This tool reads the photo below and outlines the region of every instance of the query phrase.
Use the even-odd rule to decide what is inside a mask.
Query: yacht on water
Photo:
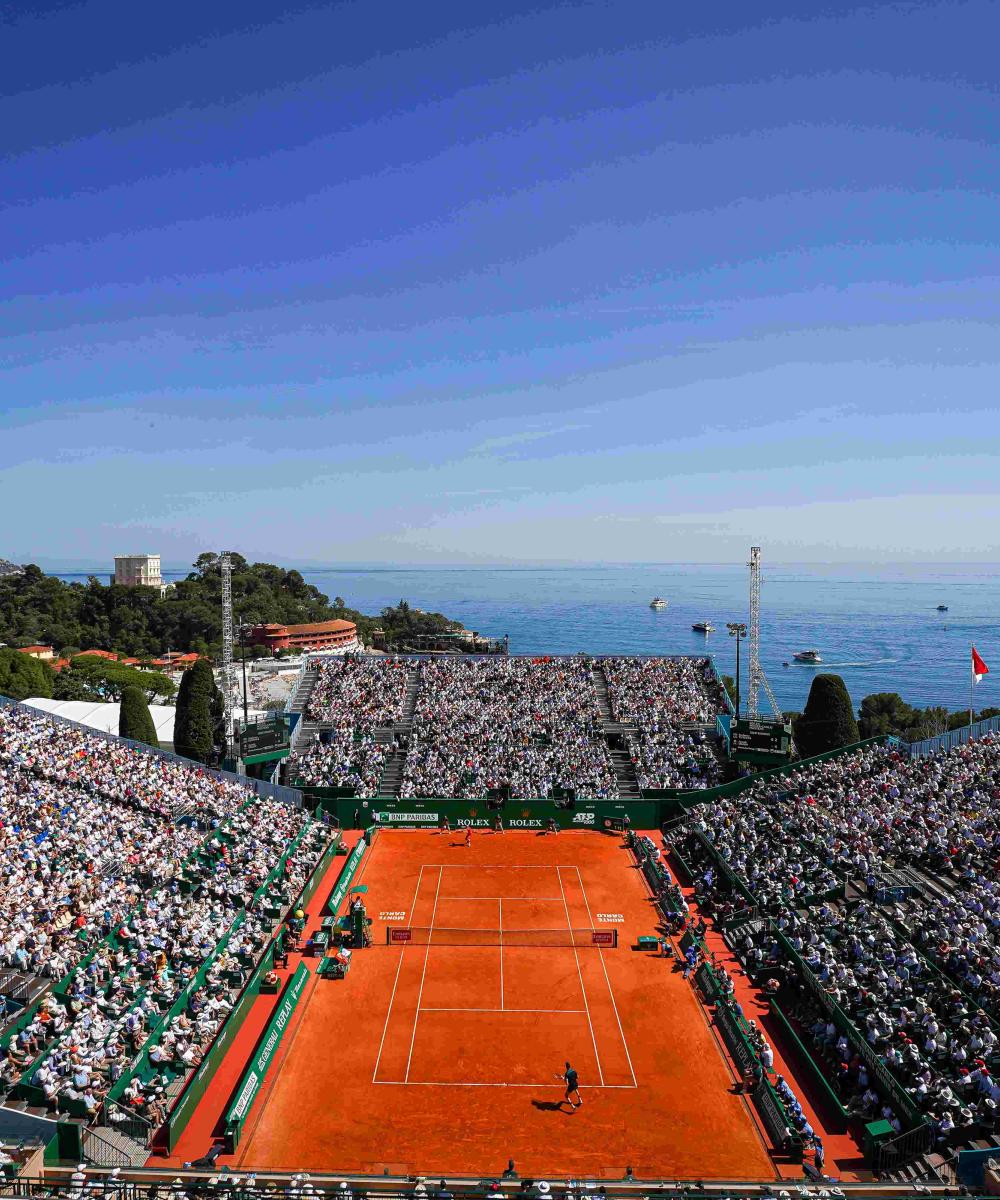
[[[649,606],[652,609],[660,610],[667,607],[667,601],[657,596],[652,599]]]
[[[795,661],[810,664],[817,664],[822,662],[819,652],[815,648],[794,653],[793,657]]]
[[[940,604],[936,607],[938,612],[946,612],[949,610],[947,605]]]
[[[692,630],[700,633],[707,634],[715,630],[715,626],[709,622],[703,621],[692,624]]]

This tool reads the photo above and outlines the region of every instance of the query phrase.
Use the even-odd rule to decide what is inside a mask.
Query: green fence
[[[225,1115],[225,1131],[229,1152],[233,1152],[238,1147],[244,1123],[263,1082],[293,1012],[310,977],[309,967],[301,961],[288,983],[268,1024],[253,1059],[241,1079],[236,1096]]]

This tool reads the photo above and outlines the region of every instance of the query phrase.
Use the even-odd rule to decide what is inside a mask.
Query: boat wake
[[[832,662],[824,662],[824,667],[867,667],[879,665],[885,665],[896,664],[902,660],[891,658],[884,658],[875,660]]]

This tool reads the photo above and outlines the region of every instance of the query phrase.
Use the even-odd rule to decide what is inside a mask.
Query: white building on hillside
[[[125,586],[146,586],[162,588],[160,554],[133,555],[115,556],[115,568],[114,583]]]

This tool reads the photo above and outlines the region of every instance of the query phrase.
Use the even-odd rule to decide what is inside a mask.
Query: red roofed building
[[[357,649],[357,632],[355,623],[341,619],[329,621],[304,624],[283,625],[271,623],[254,627],[247,632],[250,644],[263,645],[272,651],[279,649],[306,650],[313,651]]]
[[[47,661],[52,660],[55,656],[53,646],[37,645],[32,645],[20,648],[20,652],[37,659]]]
[[[92,656],[115,662],[118,662],[118,655],[114,653],[105,651],[98,649],[88,649],[73,657]]]

